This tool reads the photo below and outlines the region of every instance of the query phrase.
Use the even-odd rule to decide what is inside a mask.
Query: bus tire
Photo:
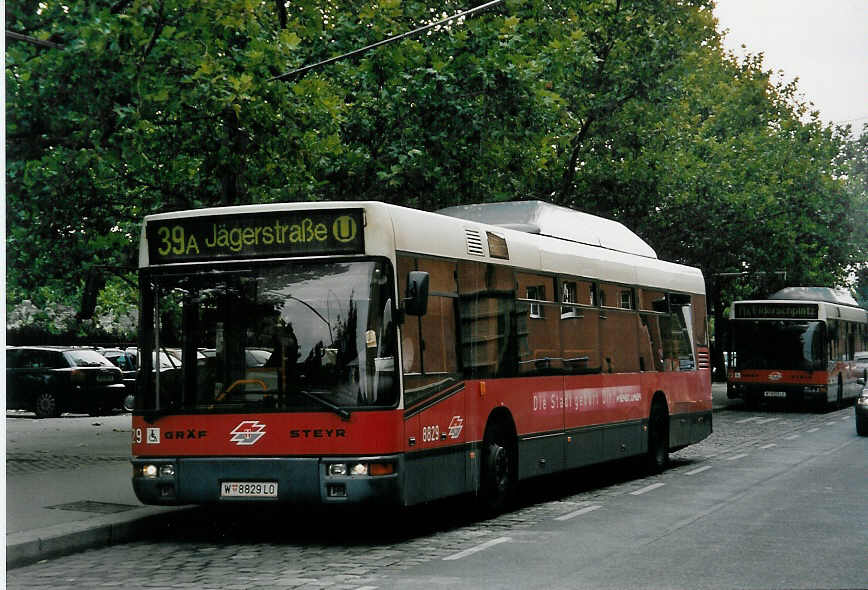
[[[35,399],[34,410],[37,418],[50,418],[59,416],[60,412],[58,407],[56,395],[53,392],[45,391],[38,394]]]
[[[480,497],[484,511],[489,514],[498,514],[508,507],[513,498],[517,479],[517,459],[515,437],[508,427],[502,422],[494,422],[487,426],[483,441],[480,484]]]
[[[667,407],[664,397],[660,396],[653,400],[648,421],[648,442],[646,458],[646,469],[652,473],[659,473],[665,470],[669,461],[669,419]]]

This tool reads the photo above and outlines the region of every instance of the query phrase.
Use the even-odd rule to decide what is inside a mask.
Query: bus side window
[[[600,355],[600,332],[599,309],[595,307],[596,293],[596,283],[568,278],[564,278],[560,280],[561,286],[561,303],[574,305],[562,305],[560,333],[561,341],[561,354],[566,374],[583,374],[601,372]]]
[[[698,346],[708,346],[708,328],[706,318],[706,297],[701,295],[694,295],[691,297],[693,316],[693,330],[695,341]]]
[[[599,288],[601,305],[600,318],[600,350],[603,373],[612,373],[631,372],[640,370],[639,341],[639,328],[633,303],[634,299],[632,289],[617,285],[600,283]]]
[[[640,370],[645,371],[662,371],[664,368],[664,358],[661,329],[660,314],[646,313],[639,314],[640,362]]]
[[[693,317],[690,296],[678,294],[667,294],[668,313],[661,318],[664,356],[664,370],[671,371],[677,371],[692,370],[696,368],[693,344]]]
[[[515,272],[517,308],[525,313],[526,338],[522,338],[524,345],[518,350],[517,368],[518,374],[525,375],[561,372],[563,368],[560,334],[561,312],[562,308],[559,293],[555,288],[553,277],[536,274]]]
[[[506,267],[466,261],[461,261],[458,265],[459,307],[459,335],[462,363],[466,376],[476,378],[482,377],[509,376],[515,374],[519,351],[526,343],[527,323],[518,321],[516,315],[516,287],[512,270]]]
[[[401,344],[405,393],[405,405],[409,407],[447,388],[456,381],[458,372],[458,360],[455,348],[456,336],[455,302],[457,297],[455,281],[455,266],[453,262],[405,256],[399,256],[397,262],[398,269],[399,293],[405,293],[408,273],[412,270],[428,271],[430,278],[428,308],[424,316],[407,316],[401,328],[402,336]]]

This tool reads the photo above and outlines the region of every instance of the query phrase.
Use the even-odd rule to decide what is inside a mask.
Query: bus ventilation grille
[[[474,229],[465,229],[467,250],[468,254],[480,256],[484,256],[484,252],[482,242],[482,238],[480,232]]]
[[[708,349],[704,347],[698,347],[697,353],[698,369],[706,369],[710,368],[710,357]]]

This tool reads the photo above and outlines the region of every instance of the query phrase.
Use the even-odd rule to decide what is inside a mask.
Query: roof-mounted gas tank
[[[506,228],[604,248],[651,258],[657,258],[656,252],[643,240],[621,223],[571,209],[539,201],[513,201],[507,202],[478,204],[448,207],[437,212],[449,216]]]

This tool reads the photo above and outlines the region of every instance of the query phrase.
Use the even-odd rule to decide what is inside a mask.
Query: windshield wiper
[[[299,389],[294,390],[294,393],[298,393],[312,400],[329,409],[341,417],[343,420],[348,421],[351,415],[348,410],[332,403],[327,400],[322,398],[310,391]]]

